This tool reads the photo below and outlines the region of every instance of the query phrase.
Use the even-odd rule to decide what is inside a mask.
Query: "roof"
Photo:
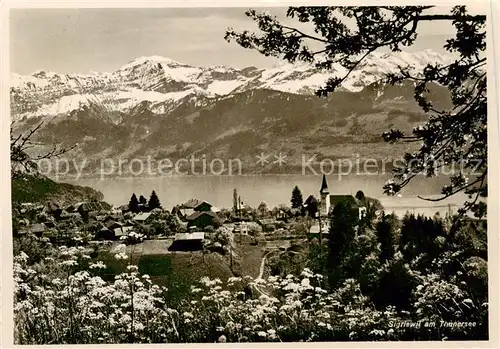
[[[131,226],[127,226],[123,227],[115,228],[114,231],[115,236],[119,236],[128,235],[126,234],[134,228]]]
[[[312,195],[310,195],[304,202],[304,206],[306,206],[312,203],[318,204],[318,200]]]
[[[151,215],[151,212],[143,212],[138,214],[132,219],[135,221],[144,221],[148,219]]]
[[[264,225],[277,224],[277,221],[275,219],[271,218],[265,218],[263,219],[258,219],[258,223],[261,225]]]
[[[177,241],[196,240],[204,240],[204,232],[194,232],[190,233],[177,233],[175,236],[175,240]]]
[[[44,208],[48,211],[53,211],[60,210],[61,208],[59,204],[55,202],[49,202],[45,204]]]
[[[44,223],[36,223],[31,226],[30,231],[33,233],[41,232],[45,232],[47,227],[46,226]]]
[[[184,209],[194,209],[202,205],[203,204],[209,205],[211,208],[212,206],[213,205],[206,201],[195,199],[190,199],[185,203],[181,205],[181,208]]]
[[[191,208],[193,209],[198,206],[203,202],[195,198],[189,200],[180,206],[184,209]]]
[[[357,199],[354,196],[350,195],[330,195],[329,198],[330,201],[330,205],[336,205],[341,202],[344,201],[351,205],[353,207],[363,207],[364,205]]]
[[[60,216],[61,218],[65,218],[75,216],[71,213],[70,213],[67,211],[63,209],[61,212]]]
[[[215,213],[211,211],[198,211],[200,212],[195,212],[187,217],[185,218],[190,221],[191,220],[195,220],[199,218],[200,216],[204,215],[208,215],[214,218],[216,218],[217,217]]]
[[[101,211],[103,208],[101,203],[99,202],[79,202],[81,203],[77,203],[74,207],[74,209],[80,211],[80,210],[89,212],[94,211]]]
[[[105,226],[108,228],[110,228],[116,225],[118,227],[124,226],[121,222],[113,221],[115,220],[111,220],[107,222],[106,222]]]
[[[329,192],[326,178],[325,174],[323,174],[322,181],[321,190],[320,188],[320,193],[327,193]]]
[[[311,226],[309,233],[310,234],[318,234],[320,233],[320,226],[316,224],[316,225]],[[322,234],[327,234],[329,233],[328,224],[323,224],[321,227],[322,228],[321,231]]]

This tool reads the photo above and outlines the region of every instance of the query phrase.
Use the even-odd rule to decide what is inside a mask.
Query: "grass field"
[[[127,246],[126,253],[131,256],[130,262],[138,266],[140,274],[148,274],[153,282],[157,284],[168,288],[167,296],[169,301],[173,304],[175,304],[182,300],[184,295],[189,292],[191,285],[195,285],[202,277],[207,276],[211,278],[219,278],[224,281],[233,275],[228,258],[217,253],[211,253],[203,255],[201,252],[177,252],[173,253],[168,251],[168,247],[171,243],[171,240],[147,240],[142,243],[137,245]],[[116,260],[114,256],[116,252],[116,245],[107,250],[101,251],[98,258],[106,264],[107,268],[103,275],[105,279],[112,280],[115,275],[125,271],[125,266],[130,261]]]
[[[126,253],[131,256],[130,261],[116,260],[114,256],[117,252],[116,248],[117,244],[106,250],[101,251],[98,258],[108,266],[102,277],[112,280],[115,275],[125,271],[125,267],[129,262],[138,266],[140,273],[149,275],[154,283],[168,288],[167,296],[171,304],[177,304],[190,291],[191,285],[195,285],[202,277],[219,278],[224,281],[235,274],[242,276],[258,277],[263,254],[270,248],[288,247],[291,241],[284,241],[260,242],[256,245],[252,244],[253,239],[245,235],[239,235],[234,238],[235,244],[234,251],[235,255],[232,269],[229,256],[224,256],[218,253],[186,252],[169,252],[168,248],[172,242],[172,239],[162,240],[147,240],[139,244],[127,246]]]
[[[247,276],[258,277],[261,261],[263,255],[264,245],[260,243],[257,245],[253,245],[250,243],[252,239],[249,236],[237,234],[239,235],[235,237],[235,254],[237,255],[238,265],[237,271],[243,276]]]

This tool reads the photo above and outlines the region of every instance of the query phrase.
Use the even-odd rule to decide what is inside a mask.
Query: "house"
[[[139,212],[150,212],[151,210],[146,202],[145,204],[139,203],[138,206]]]
[[[213,207],[213,205],[206,201],[204,201],[196,199],[190,199],[185,203],[180,206],[180,209],[183,215],[186,216],[192,215],[195,212],[207,212],[209,211],[213,212],[217,212],[221,211],[217,208]]]
[[[21,203],[19,212],[21,213],[19,214],[24,214],[35,209],[35,204],[33,203]]]
[[[125,213],[126,213],[130,211],[129,206],[128,204],[120,206],[116,209],[119,210],[122,214]]]
[[[139,223],[146,223],[152,220],[152,216],[151,212],[142,212],[133,217],[133,221]]]
[[[34,223],[36,224],[32,224],[30,228],[30,232],[38,236],[39,237],[43,235],[43,233],[47,231],[47,228],[45,224],[43,223]]]
[[[261,226],[263,231],[265,232],[274,231],[278,222],[276,219],[270,218],[260,218],[262,219],[257,219],[257,223]]]
[[[291,214],[291,209],[287,206],[283,204],[280,204],[277,208],[276,215],[276,219],[279,220],[283,221],[287,221],[287,220]]]
[[[47,202],[42,210],[42,212],[55,217],[58,218],[60,215],[62,211],[62,209],[58,203],[54,202]]]
[[[101,203],[97,201],[94,201],[90,202],[81,202],[74,205],[71,208],[73,212],[77,212],[81,215],[83,219],[95,218],[96,217],[98,212],[104,209]]]
[[[303,208],[307,216],[315,218],[317,216],[319,203],[317,199],[312,195],[311,195],[304,201]]]
[[[173,244],[169,247],[169,250],[178,251],[195,251],[203,249],[204,236],[204,232],[191,232],[187,233],[177,233],[174,238]]]
[[[180,212],[181,210],[182,215],[187,216],[191,215],[195,212],[194,208],[200,203],[200,201],[196,199],[191,199],[179,206]]]
[[[123,227],[124,225],[123,223],[112,220],[108,221],[103,223],[105,224],[103,224],[107,229],[112,230],[116,229],[117,228]]]
[[[100,229],[95,235],[95,239],[98,240],[113,240],[114,238],[114,231],[105,226],[106,225],[101,224],[101,228]]]
[[[114,239],[119,239],[123,236],[126,236],[133,231],[134,227],[130,226],[123,226],[125,227],[120,227],[113,230],[114,235]]]
[[[352,195],[330,195],[325,175],[323,173],[322,183],[320,191],[321,198],[320,205],[320,215],[324,217],[328,216],[336,205],[341,202],[345,202],[349,204],[353,210],[357,213],[359,220],[366,214],[366,208],[363,203]]]
[[[101,228],[96,234],[96,240],[117,240],[133,231],[134,227],[130,226],[126,226],[114,228],[114,229],[101,224]]]
[[[200,212],[195,212],[187,217],[186,219],[188,222],[188,227],[195,226],[199,228],[199,229],[203,229],[208,226],[214,226],[214,222],[217,218],[217,216],[214,212],[208,211],[202,211]]]

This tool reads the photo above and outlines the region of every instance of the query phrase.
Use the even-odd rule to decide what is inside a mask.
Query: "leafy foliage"
[[[133,193],[129,202],[129,211],[134,213],[138,213],[140,211],[139,206],[139,202],[135,193]]]
[[[275,16],[249,9],[245,14],[255,21],[260,31],[259,35],[248,31],[237,32],[229,27],[224,38],[229,41],[233,40],[244,48],[253,49],[267,56],[279,57],[291,63],[301,61],[315,65],[318,69],[331,70],[336,64],[343,67],[345,72],[331,77],[316,93],[320,96],[325,96],[340,87],[356,67],[362,66],[364,60],[373,52],[382,48],[395,52],[414,44],[421,23],[431,21],[449,21],[457,32],[447,40],[443,48],[457,57],[452,63],[446,65],[429,63],[423,71],[415,72],[409,67],[400,67],[400,73],[387,75],[387,83],[398,84],[408,80],[415,83],[414,97],[423,110],[429,114],[429,121],[414,129],[410,136],[395,128],[383,134],[384,139],[389,142],[403,141],[421,143],[420,151],[405,154],[403,164],[395,169],[394,178],[384,186],[384,191],[390,195],[398,194],[416,175],[435,176],[438,172],[456,165],[450,178],[450,184],[442,188],[442,198],[428,200],[441,200],[462,191],[470,196],[460,213],[471,211],[478,217],[486,216],[486,204],[481,198],[487,197],[487,132],[486,59],[484,55],[486,48],[485,15],[469,15],[466,6],[455,6],[448,14],[427,14],[433,6],[321,7],[288,7],[287,17],[296,20],[302,24],[309,23],[311,32],[282,24]],[[447,88],[454,106],[444,110],[435,108],[428,99],[429,87],[433,82]]]
[[[159,199],[155,191],[153,190],[150,197],[148,204],[149,209],[154,210],[152,209],[161,208],[161,204]]]
[[[348,260],[349,255],[354,254],[353,247],[354,238],[356,233],[355,228],[358,222],[357,212],[353,210],[349,203],[345,201],[341,201],[333,208],[330,221],[328,245],[329,245],[329,258],[328,256],[330,274],[329,276],[330,286],[334,287],[340,280],[344,279],[351,274],[351,269]]]
[[[295,186],[292,192],[291,204],[291,208],[294,209],[298,209],[302,208],[303,200],[302,194],[298,186]]]
[[[384,263],[393,257],[394,253],[394,245],[393,234],[390,223],[384,212],[382,214],[381,220],[376,224],[376,232],[377,238],[381,246],[381,250],[380,259],[381,263]]]

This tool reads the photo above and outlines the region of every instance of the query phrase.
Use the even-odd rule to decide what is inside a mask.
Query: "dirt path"
[[[259,274],[257,278],[254,280],[260,280],[262,279],[265,267],[265,263],[268,256],[269,255],[274,252],[279,251],[278,249],[273,249],[265,254],[262,258],[260,266]],[[254,284],[254,288],[262,295],[269,296],[267,293],[262,290],[259,286],[255,285]]]
[[[277,248],[266,253],[262,258],[259,271],[259,274],[256,279],[262,279],[264,271],[265,266],[265,262],[267,258],[268,255],[276,251],[277,251]]]

